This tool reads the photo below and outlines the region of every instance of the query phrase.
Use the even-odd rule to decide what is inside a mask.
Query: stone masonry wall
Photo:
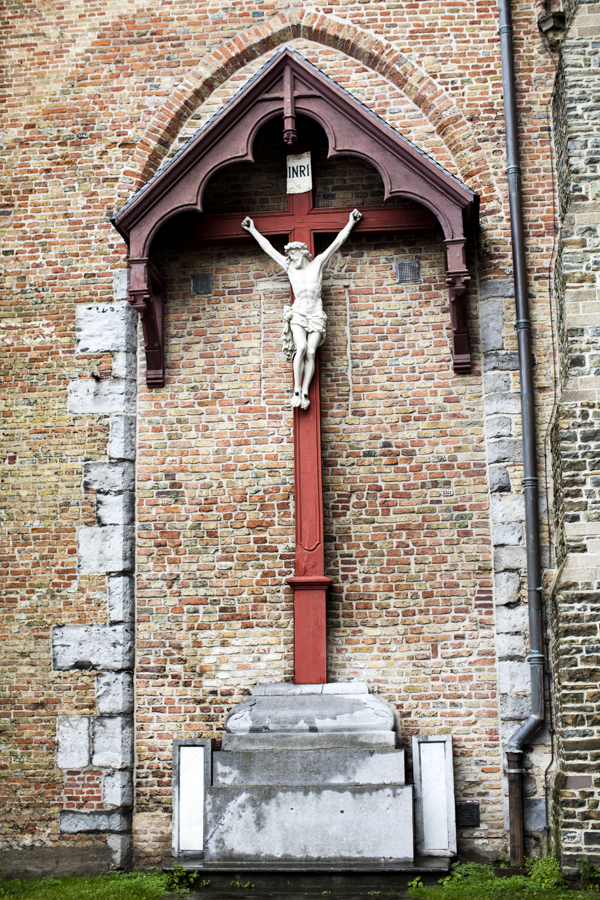
[[[170,279],[167,312],[168,380],[164,390],[145,390],[141,352],[136,400],[135,319],[125,302],[127,250],[109,220],[119,207],[286,42],[292,46],[481,196],[481,229],[470,253],[469,313],[475,366],[470,376],[453,376],[449,363],[447,302],[441,246],[433,236],[349,244],[327,274],[332,321],[324,356],[324,471],[328,564],[337,581],[329,605],[331,673],[334,678],[364,678],[398,706],[405,736],[418,729],[453,732],[460,797],[482,800],[482,829],[461,833],[461,848],[490,855],[505,848],[501,744],[527,711],[528,679],[525,659],[518,391],[496,3],[486,0],[399,5],[382,2],[300,5],[275,2],[147,4],[92,0],[35,6],[8,0],[1,39],[8,72],[2,208],[3,341],[3,479],[8,500],[0,525],[2,560],[8,576],[2,586],[3,729],[0,837],[4,851],[55,848],[55,858],[79,860],[82,847],[101,865],[127,865],[132,839],[137,860],[156,863],[170,848],[170,749],[173,736],[218,735],[227,709],[256,681],[290,676],[290,596],[280,585],[293,564],[290,414],[283,405],[288,374],[277,347],[285,283],[256,253],[162,251],[156,261]],[[552,349],[547,278],[553,235],[551,154],[546,114],[555,70],[536,28],[539,3],[517,0],[514,9],[539,430],[544,435],[552,404]],[[527,816],[532,839],[540,846],[546,748],[540,743],[530,756]],[[346,202],[357,186],[353,168],[340,166],[319,202]],[[424,279],[415,289],[394,283],[396,254],[419,257]],[[212,268],[218,293],[209,300],[189,293],[189,273],[200,265]],[[133,575],[137,607],[134,645]]]
[[[561,347],[561,388],[554,431],[555,483],[554,517],[557,533],[564,533],[564,547],[553,595],[554,699],[557,762],[553,776],[555,840],[565,867],[575,872],[578,857],[600,862],[600,825],[598,821],[600,732],[598,724],[600,663],[598,647],[600,598],[600,398],[598,383],[600,352],[600,230],[598,224],[600,202],[598,93],[600,89],[600,53],[597,40],[600,29],[600,3],[582,2],[569,4],[569,26],[562,44],[559,86],[555,99],[554,130],[560,137],[559,193],[562,199],[557,271],[559,318],[562,324]]]

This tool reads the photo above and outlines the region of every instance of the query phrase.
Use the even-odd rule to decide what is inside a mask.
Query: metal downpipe
[[[500,36],[510,210],[521,399],[526,540],[531,690],[531,714],[524,724],[510,737],[507,750],[507,767],[509,794],[509,834],[511,866],[520,867],[524,864],[522,786],[522,764],[524,744],[532,737],[544,721],[544,670],[541,581],[535,415],[531,342],[522,202],[521,179],[513,53],[513,34],[510,0],[499,0]]]

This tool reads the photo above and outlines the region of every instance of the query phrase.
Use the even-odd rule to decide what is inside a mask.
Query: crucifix
[[[287,209],[255,213],[241,223],[239,214],[205,214],[185,236],[190,245],[240,242],[247,233],[287,272],[295,299],[286,316],[293,336],[295,332],[299,342],[291,341],[288,346],[295,363],[293,407],[294,419],[295,559],[295,575],[285,580],[294,590],[294,683],[299,684],[326,684],[326,593],[333,580],[325,574],[321,461],[320,387],[319,345],[322,334],[319,330],[319,309],[312,319],[315,330],[300,327],[306,336],[305,354],[297,352],[303,338],[294,324],[302,325],[302,316],[292,314],[302,294],[302,284],[310,265],[314,267],[312,288],[303,299],[320,298],[322,272],[325,264],[348,237],[353,229],[361,233],[370,232],[411,231],[431,228],[431,217],[426,210],[384,204],[363,206],[361,212],[351,207],[315,208],[313,187],[304,190],[301,178],[296,192],[288,194]],[[315,259],[315,238],[319,235],[338,235],[327,250]],[[274,249],[267,237],[288,237],[288,252],[285,256]],[[314,375],[311,358],[307,369],[307,351],[314,350]]]

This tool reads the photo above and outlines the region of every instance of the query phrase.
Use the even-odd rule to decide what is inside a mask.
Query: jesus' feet
[[[302,402],[301,398],[301,394],[299,391],[295,391],[291,402],[292,407],[300,407]]]
[[[309,407],[310,403],[308,396],[308,394],[304,393],[302,397],[302,399],[300,405],[303,410],[305,410]]]

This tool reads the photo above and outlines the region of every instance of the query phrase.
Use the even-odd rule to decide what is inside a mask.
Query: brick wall
[[[137,858],[156,861],[169,845],[171,738],[218,733],[226,711],[256,680],[288,677],[291,671],[291,598],[281,584],[293,565],[291,415],[285,404],[289,373],[279,353],[280,312],[287,288],[264,258],[250,249],[187,253],[162,250],[156,261],[169,277],[167,387],[136,394],[135,323],[124,302],[126,249],[108,219],[286,41],[481,195],[481,232],[471,252],[469,310],[475,365],[470,376],[453,376],[449,365],[448,320],[441,248],[433,236],[349,243],[328,272],[326,291],[331,318],[324,363],[324,486],[329,573],[337,580],[329,602],[330,670],[334,678],[364,678],[398,706],[405,736],[415,729],[451,730],[457,747],[456,770],[460,797],[481,799],[483,828],[460,836],[465,848],[491,854],[505,848],[501,743],[526,713],[528,688],[521,585],[524,565],[518,392],[496,3],[466,1],[440,15],[439,4],[419,3],[418,9],[380,3],[280,7],[277,3],[157,5],[89,1],[39,10],[9,4],[3,42],[10,73],[5,155],[3,272],[7,291],[3,411],[8,508],[0,532],[8,578],[3,587],[3,667],[6,683],[2,842],[4,848],[109,846],[114,866],[127,864],[131,806]],[[553,238],[550,136],[545,125],[555,69],[536,31],[536,3],[514,3],[540,434],[544,434],[552,405],[553,362],[547,278]],[[324,204],[380,196],[377,178],[358,165],[321,161]],[[540,842],[547,741],[543,734],[531,757],[527,786],[530,833]],[[420,258],[424,282],[417,288],[395,284],[392,262],[402,255]],[[207,268],[215,275],[215,297],[190,296],[189,273]],[[262,205],[278,203],[280,176],[264,157]],[[233,187],[252,187],[242,170],[213,188],[212,203],[221,204]],[[136,710],[132,721],[133,573],[136,577]],[[136,752],[135,792],[130,791],[133,747]]]

